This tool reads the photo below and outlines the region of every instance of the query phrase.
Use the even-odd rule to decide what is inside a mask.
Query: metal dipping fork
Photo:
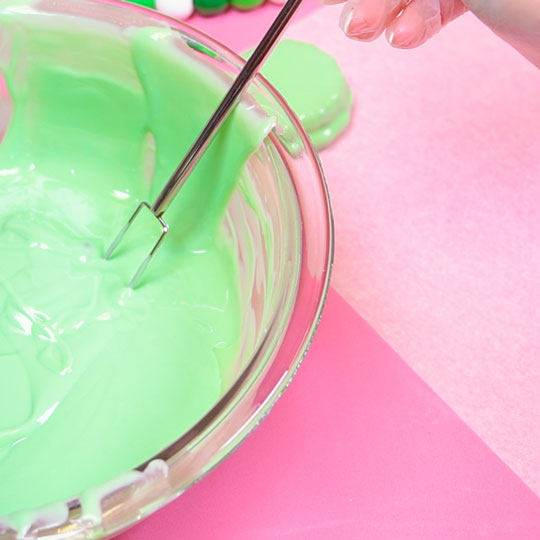
[[[105,259],[109,259],[120,243],[128,230],[144,207],[148,209],[158,221],[162,231],[160,236],[133,276],[129,284],[129,288],[134,288],[147,268],[156,252],[161,245],[169,229],[168,224],[163,220],[163,215],[198,163],[224,122],[239,102],[242,95],[265,61],[285,29],[288,23],[300,5],[302,0],[288,0],[235,80],[222,101],[190,149],[152,205],[147,202],[141,202],[129,219],[119,232],[105,254]]]

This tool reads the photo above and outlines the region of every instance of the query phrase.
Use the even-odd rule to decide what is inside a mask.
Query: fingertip
[[[389,28],[386,32],[386,38],[389,44],[394,48],[403,49],[415,48],[421,45],[425,40],[423,34],[418,33],[403,29],[399,28]]]
[[[349,0],[346,5],[340,17],[340,27],[349,38],[362,41],[370,41],[380,36],[383,30],[385,18],[386,8],[385,3],[378,0]]]
[[[354,15],[354,7],[348,1],[345,7],[342,11],[339,20],[339,26],[344,33],[348,36],[349,27],[351,22]]]
[[[395,34],[394,30],[392,27],[388,27],[385,33],[386,41],[392,46],[394,46],[394,42]]]
[[[426,27],[425,22],[419,14],[414,10],[406,8],[386,30],[386,38],[389,44],[393,47],[402,49],[413,48],[417,47],[426,41]]]

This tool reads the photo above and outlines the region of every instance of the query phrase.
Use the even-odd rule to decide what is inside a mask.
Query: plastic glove
[[[340,25],[348,37],[363,41],[370,41],[376,39],[384,32],[390,44],[399,48],[411,48],[419,46],[435,34],[446,24],[470,9],[475,15],[540,68],[540,0],[347,0],[340,19]],[[328,4],[341,3],[345,0],[321,0]]]

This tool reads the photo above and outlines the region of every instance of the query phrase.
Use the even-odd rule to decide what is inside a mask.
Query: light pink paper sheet
[[[353,124],[345,138],[321,154],[335,210],[337,247],[333,285],[429,385],[435,390],[512,469],[540,495],[540,182],[540,72],[469,15],[451,25],[426,46],[414,51],[393,50],[383,41],[367,44],[348,41],[337,27],[339,8],[323,8],[290,28],[289,36],[312,42],[337,57],[352,86],[356,103]]]

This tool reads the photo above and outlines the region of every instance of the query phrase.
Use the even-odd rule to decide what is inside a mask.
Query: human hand
[[[540,68],[540,0],[321,0],[329,5],[347,1],[340,18],[340,25],[348,37],[362,41],[371,41],[378,38],[383,32],[391,45],[398,48],[413,48],[422,44],[435,34],[445,25],[470,9],[477,17]]]

